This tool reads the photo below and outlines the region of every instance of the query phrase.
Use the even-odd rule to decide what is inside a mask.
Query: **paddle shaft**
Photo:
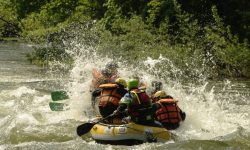
[[[77,128],[77,135],[80,136],[81,136],[87,133],[91,130],[94,125],[104,120],[108,119],[108,118],[113,116],[113,114],[110,115],[96,122],[92,122],[91,124],[91,122],[85,123],[81,125],[80,124]]]

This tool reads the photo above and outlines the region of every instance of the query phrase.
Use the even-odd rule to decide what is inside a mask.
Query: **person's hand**
[[[112,113],[112,116],[116,115],[120,112],[117,110],[116,110]]]
[[[128,110],[126,109],[123,111],[118,113],[121,113],[121,115],[126,116],[128,116]]]
[[[185,112],[181,112],[181,117],[183,122],[184,121],[186,117],[186,113]]]

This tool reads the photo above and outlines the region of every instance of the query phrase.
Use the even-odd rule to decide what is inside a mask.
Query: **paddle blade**
[[[68,108],[68,104],[62,103],[53,102],[49,102],[49,106],[52,111],[62,111],[67,109]]]
[[[66,91],[53,91],[55,92],[51,92],[51,97],[53,101],[57,101],[62,100],[69,99],[69,97]]]
[[[76,131],[78,136],[81,136],[89,132],[95,124],[96,123],[85,123],[83,124],[78,126]]]

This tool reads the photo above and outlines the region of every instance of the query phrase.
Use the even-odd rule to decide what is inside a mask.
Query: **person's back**
[[[163,126],[169,130],[171,130],[175,129],[179,127],[181,121],[184,121],[186,116],[184,111],[183,113],[179,106],[178,108],[177,101],[172,98],[172,97],[168,95],[163,91],[159,91],[155,93],[154,97],[158,99],[156,103],[157,107],[156,105],[157,109],[155,115],[157,120],[162,123]]]
[[[135,79],[131,79],[130,81],[129,79],[128,86],[129,92],[121,99],[120,104],[118,110],[120,112],[124,111],[127,107],[128,111],[129,116],[130,115],[132,121],[138,124],[148,125],[151,126],[155,126],[153,114],[151,104],[152,104],[150,99],[148,95],[147,95],[145,91],[138,89],[139,83],[139,81]]]
[[[146,93],[145,91],[137,89],[132,89],[130,92],[131,97],[132,99],[132,103],[130,103],[129,107],[128,112],[131,116],[131,120],[135,122],[135,123],[147,125],[152,125],[154,121],[152,113],[151,104],[150,98],[149,97]]]
[[[103,84],[98,87],[101,89],[101,93],[99,99],[99,103],[98,108],[99,106],[99,111],[103,118],[104,118],[112,114],[117,108],[119,104],[121,98],[127,93],[126,86],[126,82],[124,79],[120,78],[116,79],[115,83]]]

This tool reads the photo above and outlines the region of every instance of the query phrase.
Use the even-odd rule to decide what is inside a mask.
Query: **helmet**
[[[105,66],[106,69],[112,69],[110,70],[114,69],[117,69],[118,68],[118,64],[112,61],[110,62],[108,62]]]
[[[162,98],[167,96],[167,95],[165,91],[159,91],[154,94],[154,98]]]
[[[120,85],[124,86],[125,89],[127,86],[127,84],[125,80],[121,78],[117,78],[115,81],[115,83],[119,84]]]
[[[153,81],[151,82],[152,88],[153,86],[156,91],[162,90],[162,82],[158,81]]]
[[[111,70],[107,69],[102,69],[101,72],[104,77],[111,77],[112,75],[112,74]]]
[[[127,84],[129,90],[133,88],[138,88],[139,84],[139,80],[137,79],[130,79]]]

